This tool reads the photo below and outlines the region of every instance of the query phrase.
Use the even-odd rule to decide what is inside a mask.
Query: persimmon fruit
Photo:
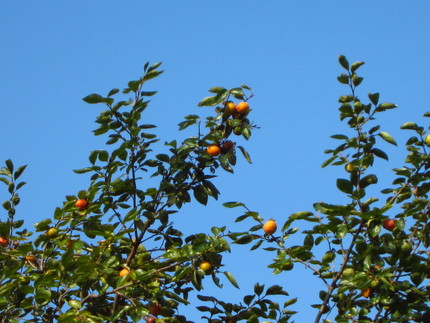
[[[230,140],[228,140],[224,142],[222,146],[223,149],[227,152],[231,150],[234,146],[234,143]]]
[[[78,199],[75,203],[75,207],[79,209],[81,211],[82,211],[86,210],[89,206],[89,204],[87,200],[85,199]]]
[[[212,267],[211,263],[207,261],[205,261],[201,263],[199,267],[202,270],[207,274],[208,274]]]
[[[368,298],[370,297],[372,292],[370,288],[366,288],[362,290],[361,293],[363,297]]]
[[[156,322],[156,318],[154,316],[150,316],[146,318],[146,323],[154,323]]]
[[[8,243],[8,239],[3,237],[0,237],[0,246],[4,246],[3,247],[7,245]]]
[[[207,152],[210,156],[215,157],[221,154],[221,148],[219,146],[215,145],[210,145],[209,147],[208,145],[206,152],[207,150]]]
[[[235,104],[231,101],[227,101],[229,102],[226,102],[225,107],[225,112],[227,115],[231,115],[235,113],[237,109]]]
[[[37,261],[36,257],[34,256],[28,255],[30,256],[25,256],[25,259],[30,262],[33,263]]]
[[[150,314],[156,316],[160,315],[162,312],[162,306],[158,304],[152,304],[149,309]]]
[[[77,241],[72,239],[70,240],[66,243],[66,247],[70,249],[71,248],[73,247],[74,242],[75,242]]]
[[[396,220],[394,219],[385,219],[383,222],[383,227],[387,230],[392,231],[396,226]]]
[[[128,275],[130,272],[128,269],[124,268],[119,271],[119,276],[122,277]]]
[[[277,225],[275,220],[271,219],[270,219],[263,225],[263,229],[266,235],[271,235],[275,233],[277,229]]]
[[[244,101],[239,103],[238,103],[236,107],[236,109],[237,113],[242,114],[248,111],[250,107],[248,103]]]

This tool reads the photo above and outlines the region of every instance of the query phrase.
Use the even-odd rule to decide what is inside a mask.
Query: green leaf
[[[418,126],[416,123],[412,122],[407,122],[405,123],[399,128],[404,129],[415,130],[419,127]]]
[[[154,78],[158,76],[164,72],[163,70],[158,71],[154,70],[153,70],[149,72],[144,76],[144,81],[146,81]]]
[[[198,103],[198,106],[215,106],[217,104],[216,101],[216,96],[210,96],[205,98]]]
[[[198,202],[204,205],[206,205],[208,201],[208,195],[204,189],[205,188],[201,185],[199,185],[193,188],[193,190],[194,196]]]
[[[324,168],[332,163],[337,157],[336,155],[335,155],[331,157],[325,161],[323,163],[321,166],[321,168]]]
[[[339,55],[338,60],[341,66],[345,69],[349,71],[349,63],[345,56],[343,55]]]
[[[17,180],[22,174],[25,169],[26,169],[27,165],[25,165],[18,167],[19,168],[15,171],[14,176],[14,180]]]
[[[368,96],[371,102],[376,106],[378,104],[379,98],[379,93],[373,93],[375,94],[369,93],[368,92]]]
[[[334,139],[345,140],[349,139],[348,136],[341,134],[337,134],[330,136],[330,137]]]
[[[115,89],[110,90],[109,94],[108,92],[108,97],[112,96],[119,92],[119,89],[115,88]]]
[[[388,161],[389,159],[387,154],[383,151],[379,149],[375,148],[374,147],[371,151],[374,155],[380,158],[384,159]]]
[[[226,276],[233,286],[239,289],[239,286],[236,280],[233,275],[229,272],[224,272],[225,277]]]
[[[353,185],[349,180],[340,178],[339,180],[338,178],[336,184],[338,189],[343,192],[347,194],[351,194],[353,191]]]
[[[36,229],[36,231],[43,231],[47,230],[52,222],[52,220],[48,218],[49,219],[45,219],[40,222],[35,223],[34,226]]]
[[[70,300],[68,303],[69,306],[76,309],[80,309],[82,306],[81,302],[80,302],[76,300]]]
[[[82,99],[86,102],[90,104],[95,104],[103,102],[103,97],[98,94],[91,94]]]
[[[152,96],[156,94],[157,93],[159,92],[157,91],[141,91],[141,95],[144,96]]]
[[[382,104],[378,105],[377,110],[380,111],[384,111],[390,109],[397,108],[397,105],[393,103],[380,103]]]
[[[365,62],[359,61],[357,62],[355,62],[351,64],[351,72],[353,73],[360,67],[365,64]]]
[[[349,84],[349,76],[343,73],[341,75],[337,77],[338,81],[343,84]]]
[[[213,87],[209,89],[209,92],[215,93],[217,94],[221,92],[227,91],[227,89],[223,87]]]
[[[14,168],[13,162],[9,159],[5,161],[5,163],[7,167],[7,168],[12,175]]]
[[[222,204],[224,205],[223,206],[227,208],[231,208],[240,207],[242,206],[245,207],[245,206],[243,203],[239,202],[227,202]]]
[[[323,257],[322,260],[323,263],[326,264],[331,262],[335,259],[336,255],[334,252],[330,251],[328,252],[326,252]]]
[[[378,135],[387,142],[396,146],[397,146],[397,144],[395,140],[391,135],[386,132],[380,132]]]
[[[250,235],[246,235],[234,241],[234,243],[239,244],[247,244],[253,241],[252,235],[251,237]]]
[[[243,155],[247,161],[247,162],[251,164],[252,162],[251,158],[247,151],[241,146],[238,146],[238,147],[241,151]]]
[[[170,161],[170,157],[166,154],[158,154],[157,153],[156,158],[159,160],[163,162],[169,163]]]
[[[377,176],[372,174],[371,174],[362,178],[359,183],[360,184],[360,188],[364,188],[372,184],[376,184],[378,181]]]
[[[235,98],[239,100],[243,100],[245,99],[243,90],[241,89],[243,88],[234,88],[230,90],[230,92]]]
[[[288,296],[288,293],[283,290],[281,286],[277,285],[272,285],[274,286],[269,287],[266,292],[266,295],[284,295]]]

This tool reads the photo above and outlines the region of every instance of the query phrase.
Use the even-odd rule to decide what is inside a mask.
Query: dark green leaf
[[[18,168],[14,174],[14,180],[17,180],[21,175],[27,166],[28,165],[23,165],[25,166],[18,167]]]
[[[199,185],[193,188],[193,190],[194,196],[198,202],[204,205],[206,205],[208,201],[208,195],[204,189],[205,188],[201,185]]]
[[[277,285],[272,285],[274,286],[269,287],[266,292],[266,295],[283,295],[288,296],[288,293],[283,290],[281,286]]]
[[[86,102],[90,104],[94,104],[103,102],[103,97],[97,94],[91,94],[82,99]]]
[[[341,134],[335,134],[337,135],[332,135],[331,138],[336,139],[345,140],[349,139],[348,136]]]
[[[379,98],[379,93],[373,93],[375,94],[369,93],[368,96],[371,102],[376,106],[378,104]]]
[[[14,168],[13,162],[9,159],[5,161],[5,163],[7,167],[7,168],[12,175]]]
[[[374,147],[371,151],[374,155],[380,158],[384,159],[388,161],[388,155],[383,151],[379,149],[375,148]]]
[[[349,84],[349,76],[343,73],[341,75],[337,77],[338,81],[343,84]]]
[[[376,184],[378,181],[377,176],[372,174],[371,174],[362,178],[359,183],[360,184],[360,188],[364,188],[372,184]]]
[[[338,60],[341,66],[345,69],[349,71],[349,63],[345,56],[343,55],[339,55]]]
[[[114,95],[119,92],[119,89],[115,88],[116,89],[113,89],[108,93],[108,97],[112,96],[113,95]]]
[[[246,150],[241,146],[238,146],[238,147],[241,151],[243,155],[247,161],[248,163],[252,163],[251,157],[250,156]]]
[[[209,89],[209,92],[215,93],[217,94],[221,92],[227,91],[227,89],[223,87],[213,87]]]
[[[337,179],[336,185],[339,190],[345,193],[350,194],[353,192],[353,185],[349,180],[340,178],[341,179]]]
[[[227,208],[233,208],[242,206],[245,207],[245,205],[243,203],[239,202],[225,202],[227,203],[223,203],[223,206]]]
[[[144,96],[152,96],[156,94],[158,92],[156,91],[141,91],[141,95]]]

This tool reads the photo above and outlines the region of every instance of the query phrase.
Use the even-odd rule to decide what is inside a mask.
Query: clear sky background
[[[196,205],[185,208],[178,216],[177,223],[184,232],[209,232],[211,226],[229,225],[234,230],[244,230],[255,223],[233,224],[240,211],[222,208],[221,202],[240,200],[267,219],[272,217],[282,225],[290,213],[311,209],[315,201],[342,203],[345,199],[336,189],[335,178],[345,176],[341,167],[319,168],[327,157],[322,151],[338,144],[330,135],[349,131],[339,122],[337,98],[349,92],[335,80],[341,71],[336,57],[344,53],[351,62],[361,60],[367,62],[359,71],[365,79],[358,94],[363,100],[368,92],[381,92],[381,101],[396,102],[400,108],[381,115],[382,128],[397,138],[399,149],[382,143],[380,147],[396,155],[387,162],[377,160],[377,169],[383,171],[402,165],[406,132],[397,130],[405,121],[420,121],[423,113],[429,110],[430,2],[424,0],[302,1],[277,0],[265,1],[56,1],[39,1],[1,1],[0,6],[0,84],[1,138],[0,161],[10,158],[18,165],[29,164],[23,179],[29,183],[21,192],[22,202],[17,217],[26,219],[30,223],[52,216],[54,208],[61,205],[65,196],[89,187],[86,178],[71,171],[87,166],[89,151],[103,148],[103,139],[92,136],[95,118],[103,107],[85,104],[81,98],[93,92],[105,94],[112,88],[123,88],[127,82],[140,76],[145,62],[163,62],[165,74],[148,84],[147,90],[159,90],[144,118],[147,123],[158,123],[157,133],[164,142],[178,137],[177,125],[185,115],[202,113],[198,103],[212,86],[232,87],[245,83],[253,88],[255,95],[251,102],[252,118],[262,129],[254,132],[249,144],[239,140],[251,154],[254,163],[250,166],[240,157],[234,175],[223,173],[215,182],[222,194],[219,201],[211,200],[206,208]],[[210,287],[201,293],[221,295],[236,301],[251,292],[254,282],[283,285],[293,298],[298,297],[296,322],[311,322],[317,313],[308,306],[318,302],[319,283],[306,269],[296,266],[293,272],[273,276],[266,266],[275,255],[234,247],[232,256],[224,258],[225,268],[236,276],[241,290],[230,289],[228,281],[222,291]],[[200,312],[189,309],[189,317],[199,323]],[[380,190],[390,183],[390,173],[381,178]],[[1,201],[8,198],[5,191],[0,192]]]

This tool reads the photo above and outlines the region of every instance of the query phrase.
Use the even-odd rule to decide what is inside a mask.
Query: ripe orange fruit
[[[226,101],[225,108],[225,112],[227,115],[231,115],[235,113],[236,111],[236,106],[232,101],[228,101],[227,103]]]
[[[88,201],[85,199],[78,199],[75,203],[75,207],[79,209],[79,211],[83,211],[87,209],[89,205]]]
[[[230,140],[228,140],[224,142],[222,146],[223,149],[227,152],[231,150],[234,146],[234,143]]]
[[[119,276],[122,277],[128,275],[130,272],[128,269],[124,268],[123,269],[119,271]]]
[[[272,220],[268,220],[263,226],[263,229],[266,235],[271,235],[275,233],[277,229],[277,225],[275,220],[271,219]]]
[[[368,298],[370,297],[372,292],[370,288],[366,288],[362,290],[361,293],[363,297]]]
[[[152,304],[149,309],[150,314],[155,315],[153,316],[157,316],[161,314],[162,313],[162,309],[161,305],[157,304]]]
[[[201,271],[202,270],[207,274],[210,270],[212,267],[211,263],[210,263],[206,261],[205,261],[201,263],[199,267],[200,267]]]
[[[396,220],[394,219],[387,219],[383,221],[383,227],[387,230],[392,231],[396,226]]]
[[[33,263],[37,261],[36,257],[34,256],[25,256],[25,259],[30,262]]]
[[[241,114],[249,110],[250,107],[248,103],[243,101],[244,102],[240,102],[236,107],[236,111]]]
[[[77,241],[72,239],[70,240],[66,243],[66,247],[70,249],[71,248],[72,248],[75,241]]]
[[[221,150],[219,146],[215,145],[211,145],[207,147],[207,150],[206,150],[209,155],[214,157],[219,155],[221,154]]]
[[[0,237],[0,246],[7,246],[8,243],[8,239],[4,238],[5,237]]]
[[[146,323],[154,323],[156,322],[156,318],[152,316],[150,316],[146,318]]]
[[[50,238],[55,238],[58,234],[58,229],[55,227],[51,227],[53,228],[49,228],[46,232],[46,236]]]

